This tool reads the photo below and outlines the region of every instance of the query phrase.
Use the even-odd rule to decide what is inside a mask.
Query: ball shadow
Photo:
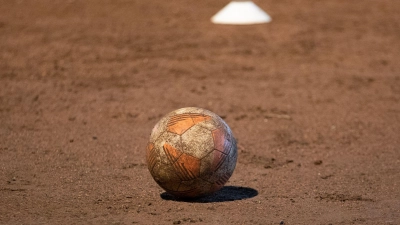
[[[252,188],[247,187],[235,186],[226,186],[211,195],[203,197],[197,198],[179,198],[169,194],[166,192],[160,193],[160,197],[165,200],[184,202],[198,203],[202,203],[223,202],[241,200],[245,199],[252,198],[258,195],[258,191]]]

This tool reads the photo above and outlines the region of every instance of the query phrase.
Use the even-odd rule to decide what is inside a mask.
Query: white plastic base
[[[251,1],[232,1],[211,18],[211,21],[216,24],[222,24],[243,25],[254,24],[267,23],[271,21],[271,17],[254,3]]]

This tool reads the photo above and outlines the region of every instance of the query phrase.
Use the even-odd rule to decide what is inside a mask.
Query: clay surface
[[[400,5],[398,0],[330,1],[303,0],[253,1],[273,18],[271,23],[246,26],[215,25],[209,19],[230,1],[208,0],[197,1],[113,0],[0,0],[0,224],[286,224],[400,224]],[[238,160],[235,171],[224,188],[212,196],[194,201],[183,201],[175,199],[158,186],[148,171],[145,154],[150,132],[159,119],[172,110],[189,106],[205,108],[221,116],[231,128],[238,143]]]

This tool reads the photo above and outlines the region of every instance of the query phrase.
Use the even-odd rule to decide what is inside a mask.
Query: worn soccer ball
[[[229,126],[220,117],[214,113],[204,109],[191,107],[176,110],[168,114],[157,123],[152,130],[147,148],[146,158],[149,171],[156,182],[167,192],[177,197],[186,198],[192,198],[206,196],[222,188],[231,176],[235,168],[237,159],[237,148],[236,141]]]

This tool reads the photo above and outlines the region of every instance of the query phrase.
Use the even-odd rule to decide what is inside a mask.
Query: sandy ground
[[[271,15],[273,21],[268,24],[245,26],[212,25],[210,18],[230,1],[190,1],[120,0],[116,1],[0,0],[0,224],[277,224],[400,224],[400,0],[372,0],[358,1],[336,0],[320,1],[308,0],[253,1]],[[230,125],[239,143],[238,163],[235,171],[225,188],[212,196],[194,201],[179,201],[166,194],[152,179],[145,163],[145,151],[151,129],[162,116],[171,111],[186,106],[202,107],[219,114]]]

